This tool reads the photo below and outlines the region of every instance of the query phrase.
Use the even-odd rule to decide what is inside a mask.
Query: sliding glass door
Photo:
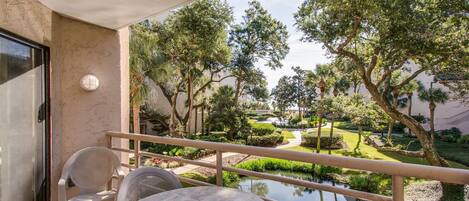
[[[38,46],[25,42],[6,34],[0,30],[0,201],[22,201],[45,200],[47,169],[47,154],[46,120],[45,94],[46,89],[45,80],[45,68],[46,50]]]

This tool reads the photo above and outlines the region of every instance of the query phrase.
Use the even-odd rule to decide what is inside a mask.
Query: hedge
[[[283,135],[278,133],[273,133],[275,134],[271,134],[259,136],[254,136],[248,137],[248,145],[257,146],[271,147],[283,142],[284,137]]]
[[[276,127],[273,125],[269,123],[258,123],[255,122],[251,123],[251,125],[253,134],[259,136],[271,134],[276,130]]]
[[[320,143],[321,148],[330,148],[328,147],[335,148],[341,148],[343,140],[343,139],[342,135],[336,134],[332,135],[332,141],[329,136],[329,133],[325,134],[326,133],[322,133],[321,138],[321,145]],[[317,142],[317,133],[315,132],[303,132],[302,135],[302,145],[312,146],[316,146]]]

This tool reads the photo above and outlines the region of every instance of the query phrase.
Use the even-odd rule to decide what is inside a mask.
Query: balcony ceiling
[[[192,0],[38,0],[43,4],[56,12],[69,17],[93,24],[112,29],[118,29],[132,24],[156,15],[185,4]]]

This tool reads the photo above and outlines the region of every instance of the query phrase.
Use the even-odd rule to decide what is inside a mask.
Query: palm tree
[[[144,32],[143,26],[137,25],[132,27],[131,32],[131,36],[129,45],[130,53],[130,67],[129,71],[130,77],[130,87],[129,91],[132,114],[132,132],[136,133],[140,133],[140,109],[141,105],[147,97],[148,91],[148,87],[145,83],[145,79],[147,70],[147,64],[146,59],[148,55],[149,50]]]
[[[429,104],[430,116],[430,128],[431,142],[434,143],[434,139],[435,133],[434,123],[435,111],[437,104],[442,104],[446,103],[449,99],[448,93],[439,88],[435,88],[431,87],[428,89],[425,88],[421,82],[419,82],[418,95],[419,99],[422,101],[428,102]]]
[[[130,77],[130,100],[132,112],[132,125],[134,133],[140,133],[140,110],[141,106],[148,97],[149,87],[147,82],[151,81],[155,82],[160,82],[168,78],[169,73],[172,67],[168,65],[167,61],[158,50],[155,35],[151,33],[151,32],[147,26],[143,24],[137,24],[132,26],[131,31],[131,36],[129,45],[130,53],[130,67],[129,71]]]
[[[336,98],[341,94],[345,94],[350,87],[350,82],[346,77],[345,75],[341,74],[339,69],[335,66],[333,68],[333,74],[332,81],[333,79],[332,86],[332,93],[334,97],[335,98]],[[337,116],[340,115],[338,110],[332,110],[331,113],[331,124],[329,140],[332,141],[333,134],[334,128],[334,123]],[[328,153],[331,154],[331,149],[329,146],[329,150]]]
[[[412,81],[405,85],[404,85],[403,89],[402,89],[405,94],[407,97],[408,115],[411,116],[412,116],[412,98],[414,93],[418,88],[418,86],[417,81],[413,80]],[[411,132],[409,128],[409,137],[411,134]]]
[[[314,72],[312,71],[308,72],[306,80],[306,84],[312,86],[314,86],[319,89],[320,93],[320,100],[322,101],[324,97],[326,91],[328,91],[332,81],[333,73],[331,69],[331,65],[327,64],[318,64]],[[320,145],[321,129],[322,125],[323,113],[322,109],[317,110],[316,112],[319,120],[317,137],[317,141],[316,152],[319,153],[320,151]]]

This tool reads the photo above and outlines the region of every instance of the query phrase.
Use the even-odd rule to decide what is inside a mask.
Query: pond
[[[354,198],[349,197],[339,194],[311,189],[303,187],[270,180],[250,177],[242,177],[239,183],[239,188],[246,192],[251,192],[264,197],[275,200],[280,201],[348,201],[355,201]],[[295,173],[280,171],[272,171],[267,173],[278,175],[296,178],[311,181],[318,182],[324,184],[332,185],[345,188],[349,188],[347,185],[325,180],[319,180],[308,174]]]

